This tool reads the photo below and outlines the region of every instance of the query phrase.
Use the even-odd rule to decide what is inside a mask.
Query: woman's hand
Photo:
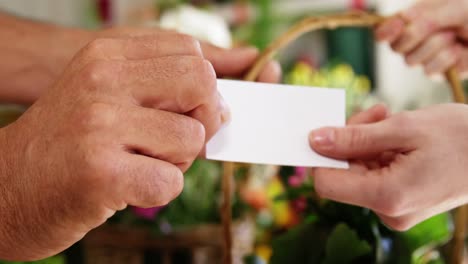
[[[390,19],[377,28],[376,35],[378,40],[389,42],[394,50],[404,55],[407,63],[410,65],[422,65],[427,74],[431,75],[443,73],[455,65],[464,78],[468,77],[468,49],[467,45],[468,37],[468,0],[423,0],[394,18]]]
[[[385,108],[378,106],[356,116],[346,128],[323,128],[310,133],[310,146],[320,154],[334,158],[350,160],[351,166],[350,170],[326,169],[315,169],[315,187],[321,197],[372,209],[378,214],[384,223],[397,230],[405,230],[432,216],[464,204],[468,201],[468,178],[466,174],[468,167],[468,106],[460,104],[446,104],[411,112],[405,112],[386,118]]]

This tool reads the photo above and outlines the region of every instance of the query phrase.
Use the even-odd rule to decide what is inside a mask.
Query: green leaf
[[[0,264],[65,264],[65,259],[63,256],[59,255],[52,257],[42,260],[31,262],[14,262],[4,261],[0,260]]]
[[[355,231],[350,229],[346,224],[342,223],[338,224],[332,232],[327,242],[326,247],[326,255],[325,260],[321,263],[326,264],[341,264],[350,263],[360,257],[369,254],[372,250],[372,249],[368,242],[360,239]]]
[[[449,213],[445,213],[433,217],[417,225],[411,229],[405,232],[394,232],[394,241],[391,256],[390,263],[422,263],[418,260],[424,255],[449,241],[452,235],[452,221]]]
[[[452,234],[452,224],[450,215],[448,213],[444,213],[433,217],[417,225],[411,229],[406,232],[400,234],[400,236],[403,240],[410,251],[415,251],[423,247],[425,247],[429,244],[438,245],[444,244],[446,242],[451,238]]]
[[[275,238],[272,243],[273,254],[270,260],[272,264],[299,263],[319,263],[324,253],[324,244],[323,242],[326,238],[326,234],[325,230],[319,228],[313,224],[302,224],[291,229],[284,234]]]

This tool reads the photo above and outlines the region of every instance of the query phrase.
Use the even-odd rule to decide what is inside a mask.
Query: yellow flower
[[[266,262],[269,262],[270,259],[272,254],[272,249],[270,246],[264,245],[260,245],[256,247],[255,251],[256,255],[260,257],[260,258]]]

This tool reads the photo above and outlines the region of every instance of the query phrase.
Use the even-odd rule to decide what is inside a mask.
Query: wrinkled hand
[[[385,108],[378,106],[358,115],[344,128],[323,128],[310,133],[310,144],[314,150],[326,156],[341,159],[349,159],[352,167],[348,170],[326,169],[315,169],[315,188],[320,196],[341,202],[369,208],[376,212],[388,226],[397,230],[405,230],[430,217],[468,202],[468,179],[465,174],[468,168],[468,106],[459,104],[446,104],[412,112],[406,112],[387,117]]]
[[[87,232],[103,223],[118,210],[123,210],[128,204],[143,207],[160,206],[166,204],[177,196],[183,188],[183,173],[197,156],[207,140],[218,130],[229,114],[217,91],[215,73],[211,64],[203,58],[199,43],[190,37],[172,33],[165,33],[161,35],[135,38],[117,38],[99,39],[92,42],[78,54],[56,83],[16,122],[0,131],[0,259],[33,260],[53,255],[65,249],[83,237]]]
[[[443,73],[455,65],[464,78],[468,78],[468,0],[422,0],[409,9],[402,12],[399,16],[389,20],[381,25],[376,32],[377,38],[382,41],[386,41],[390,42],[393,49],[405,56],[406,62],[410,65],[423,65],[427,74],[431,75]]]

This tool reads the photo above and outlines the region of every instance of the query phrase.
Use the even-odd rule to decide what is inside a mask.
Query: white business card
[[[339,89],[319,88],[225,80],[218,80],[218,89],[231,109],[231,121],[222,128],[208,143],[206,149],[206,158],[214,160],[249,163],[312,167],[349,168],[347,162],[323,157],[312,150],[309,145],[308,136],[311,130],[325,126],[344,126],[346,117],[345,90]]]

